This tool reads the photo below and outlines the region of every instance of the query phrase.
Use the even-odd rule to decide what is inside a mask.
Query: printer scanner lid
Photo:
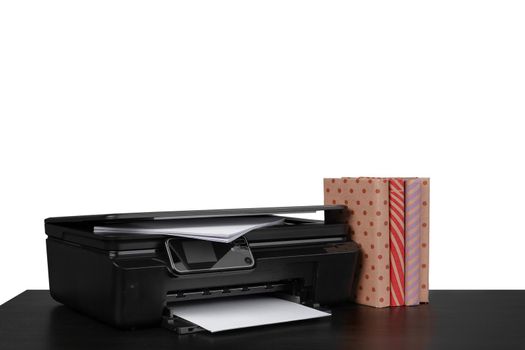
[[[325,211],[325,222],[327,219],[326,214],[329,212],[333,214],[339,213],[338,216],[343,215],[343,211],[347,208],[341,205],[318,205],[316,206],[302,206],[280,207],[249,208],[233,209],[192,210],[186,211],[137,212],[133,213],[102,214],[78,216],[52,217],[45,219],[45,223],[51,223],[55,224],[81,222],[114,223],[124,221],[129,222],[138,220],[177,219],[186,219],[218,217],[245,216],[270,215],[313,213],[320,211]],[[331,215],[328,219],[335,219]]]
[[[78,216],[52,217],[45,219],[45,229],[48,236],[70,242],[108,250],[137,249],[155,246],[165,239],[165,235],[146,235],[134,234],[98,235],[93,233],[93,227],[97,225],[124,223],[146,220],[150,221],[157,220],[171,220],[222,217],[243,216],[276,215],[285,217],[285,224],[258,229],[248,232],[247,237],[256,240],[266,240],[270,237],[279,237],[283,239],[297,235],[337,235],[346,234],[346,225],[348,213],[347,208],[342,205],[318,205],[311,206],[272,207],[258,208],[224,209],[179,211],[146,212],[105,214]],[[293,214],[315,213],[324,210],[324,221],[311,219],[293,218]]]

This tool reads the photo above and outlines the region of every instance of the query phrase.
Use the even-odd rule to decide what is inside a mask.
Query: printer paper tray
[[[163,316],[162,321],[162,326],[167,329],[175,332],[180,335],[206,331],[205,329],[192,323],[175,316]]]
[[[163,317],[163,326],[181,335],[203,331],[218,332],[234,330],[243,328],[270,325],[286,322],[297,321],[330,316],[332,313],[302,305],[294,300],[276,295],[252,296],[225,298],[213,300],[205,300],[178,304],[168,307],[169,315]]]
[[[244,296],[264,293],[281,299],[300,304],[301,300],[300,296],[286,293],[285,290],[289,290],[290,284],[284,283],[273,283],[271,284],[251,285],[251,286],[227,288],[202,291],[190,291],[182,293],[174,293],[168,294],[168,300],[173,302],[168,303],[165,309],[165,314],[162,319],[162,326],[181,335],[205,331],[205,329],[175,315],[174,311],[178,304],[173,301],[174,299],[185,303],[197,300],[222,298],[226,297],[234,299],[237,296]]]

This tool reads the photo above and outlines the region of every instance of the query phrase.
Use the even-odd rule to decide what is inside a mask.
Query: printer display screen
[[[208,271],[217,271],[229,269],[237,269],[250,268],[254,266],[255,262],[247,241],[244,237],[241,237],[230,243],[222,243],[195,239],[177,238],[171,238],[166,241],[171,267],[178,273],[186,273]]]
[[[186,259],[189,264],[208,263],[217,262],[217,257],[212,243],[208,241],[192,240],[184,241],[183,240],[182,244]]]

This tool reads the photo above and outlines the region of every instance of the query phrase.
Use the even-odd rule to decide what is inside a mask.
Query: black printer
[[[273,293],[289,300],[316,307],[347,301],[351,297],[359,250],[358,245],[348,239],[348,213],[345,206],[313,206],[162,212],[114,214],[47,218],[45,222],[50,293],[55,300],[99,320],[120,328],[131,328],[161,325],[181,333],[196,331],[198,327],[175,317],[170,312],[180,302],[203,299],[240,296],[262,293]],[[279,225],[256,229],[230,243],[202,242],[215,252],[216,259],[213,263],[199,261],[195,263],[192,240],[188,238],[133,234],[98,235],[93,232],[95,225],[161,220],[170,220],[259,215],[271,215],[283,217],[285,221]],[[298,218],[290,215],[324,211],[324,221]]]

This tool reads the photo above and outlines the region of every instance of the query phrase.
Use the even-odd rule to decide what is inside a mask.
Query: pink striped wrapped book
[[[405,305],[418,305],[420,302],[420,275],[421,235],[421,179],[407,179],[405,183]]]

